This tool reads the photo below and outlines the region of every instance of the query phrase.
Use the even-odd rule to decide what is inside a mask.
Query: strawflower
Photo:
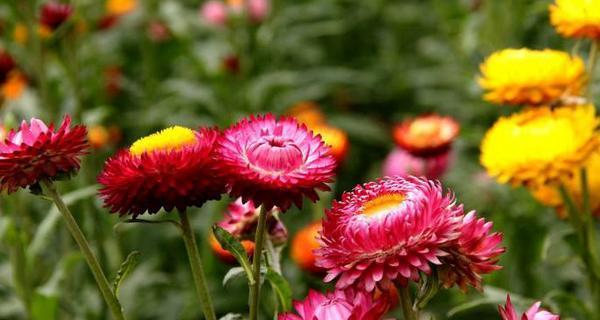
[[[80,125],[71,127],[71,118],[67,115],[62,122],[61,126],[55,131],[53,123],[49,127],[39,119],[32,118],[29,123],[23,121],[19,129],[10,131],[4,142],[0,144],[0,190],[5,190],[10,193],[14,192],[19,188],[23,188],[37,184],[43,180],[52,180],[64,176],[70,175],[78,171],[80,166],[80,157],[87,153],[86,128]]]
[[[338,128],[328,125],[319,125],[311,128],[315,135],[320,135],[325,144],[330,147],[331,154],[335,159],[339,165],[344,161],[348,152],[349,147],[349,143],[347,135],[344,131]]]
[[[394,140],[399,147],[414,155],[422,157],[434,156],[446,153],[451,147],[460,130],[460,125],[451,117],[434,114],[425,114],[414,118],[408,119],[396,125],[393,130],[393,136]]]
[[[481,145],[481,162],[490,176],[494,177],[501,183],[509,183],[513,185],[526,185],[532,187],[557,182],[570,176],[574,171],[579,169],[597,147],[599,142],[596,130],[598,123],[593,105],[583,105],[554,108],[542,107],[525,110],[507,117],[500,118],[486,134]]]
[[[191,206],[201,206],[208,200],[218,199],[225,190],[225,184],[216,176],[214,153],[214,144],[219,134],[216,129],[202,128],[198,131],[182,127],[174,126],[140,139],[131,145],[130,149],[122,150],[108,160],[98,180],[102,186],[100,193],[106,207],[122,215],[132,214],[134,218],[146,211],[152,214],[163,208],[167,211],[177,208],[180,212]]]
[[[338,289],[353,287],[361,290],[372,291],[376,288],[384,289],[393,284],[405,286],[411,281],[419,281],[421,272],[431,275],[432,267],[441,269],[451,265],[457,272],[445,278],[448,286],[468,284],[480,288],[480,275],[498,269],[495,265],[498,255],[504,250],[497,247],[501,239],[499,234],[489,234],[491,224],[475,217],[475,213],[464,214],[462,205],[457,205],[452,194],[443,194],[440,183],[418,178],[389,177],[357,186],[351,191],[343,194],[341,201],[334,201],[331,209],[327,210],[320,239],[321,247],[316,250],[317,265],[327,270],[326,283],[338,277],[336,285]]]
[[[222,220],[217,223],[218,226],[224,229],[238,239],[254,239],[259,216],[260,208],[256,207],[252,201],[243,202],[240,197],[233,202],[229,204]],[[267,225],[267,233],[273,244],[278,245],[285,243],[287,239],[287,230],[284,224],[278,218],[275,212],[271,212],[266,223]]]
[[[73,12],[73,8],[71,5],[54,1],[49,1],[44,3],[41,8],[40,23],[42,26],[47,27],[50,31],[54,31],[69,19]]]
[[[555,3],[550,5],[550,19],[551,23],[559,34],[566,37],[600,39],[600,1],[596,0],[556,0]]]
[[[136,9],[138,4],[136,0],[107,0],[105,6],[106,11],[108,16],[119,16],[124,15],[130,13]]]
[[[431,157],[421,157],[415,156],[400,148],[394,148],[383,162],[382,169],[382,176],[401,176],[405,177],[413,175],[414,176],[421,176],[430,179],[439,179],[446,172],[452,161],[452,156],[451,152],[447,152]]]
[[[291,244],[291,249],[290,253],[293,261],[303,270],[313,273],[321,273],[325,270],[316,266],[316,259],[314,251],[320,247],[318,239],[319,233],[322,228],[320,220],[310,224],[300,230],[294,237]]]
[[[278,320],[380,320],[391,307],[393,304],[392,297],[388,294],[379,294],[376,298],[374,294],[361,291],[349,290],[338,290],[324,294],[310,289],[305,300],[294,302],[295,313],[286,313],[279,315]]]
[[[560,316],[551,313],[545,310],[540,308],[542,302],[537,302],[532,305],[527,311],[520,316],[518,315],[513,306],[509,296],[508,295],[505,307],[498,306],[499,312],[501,316],[502,320],[560,320]]]
[[[317,190],[329,190],[327,183],[331,182],[336,164],[328,148],[319,137],[314,135],[303,125],[298,124],[294,119],[283,117],[278,119],[270,114],[262,116],[254,116],[244,119],[225,131],[218,143],[219,170],[224,176],[230,187],[230,194],[236,197],[242,197],[244,201],[253,200],[256,206],[263,205],[267,211],[275,205],[285,212],[294,203],[298,208],[302,206],[303,197],[307,197],[314,202],[318,199]]]
[[[563,97],[578,96],[582,91],[587,81],[587,77],[583,60],[580,58],[561,51],[547,49],[543,50],[517,49],[505,49],[494,53],[485,60],[480,66],[481,75],[479,79],[479,84],[485,91],[484,99],[490,103],[513,105],[540,105],[553,103]]]
[[[203,4],[200,10],[200,16],[202,20],[207,24],[213,26],[223,26],[227,23],[228,15],[227,9],[226,5],[222,2],[217,0],[209,0]]]

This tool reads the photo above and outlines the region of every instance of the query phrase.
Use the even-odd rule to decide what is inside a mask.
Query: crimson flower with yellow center
[[[562,97],[575,96],[580,95],[587,81],[585,65],[582,59],[561,51],[547,49],[543,50],[533,50],[525,49],[505,49],[494,53],[485,60],[480,66],[481,75],[478,82],[485,91],[484,99],[489,102],[498,104],[519,105],[540,105],[552,103]]]
[[[275,206],[285,212],[294,203],[297,207],[301,207],[304,196],[315,202],[318,198],[316,190],[329,190],[327,183],[332,181],[336,162],[329,149],[320,138],[308,130],[305,125],[301,125],[292,118],[282,117],[278,119],[270,114],[262,116],[252,116],[239,122],[224,132],[218,144],[219,169],[229,184],[230,194],[236,197],[242,197],[244,201],[252,200],[256,206],[262,205],[268,210]]]
[[[190,206],[201,206],[208,200],[219,199],[226,186],[218,176],[216,169],[216,161],[214,157],[214,144],[219,134],[216,129],[202,128],[198,131],[178,126],[174,126],[138,140],[128,149],[121,151],[107,161],[98,179],[101,185],[100,194],[106,207],[122,215],[131,214],[135,217],[145,212],[156,213],[163,207],[167,212],[175,208],[181,212]]]
[[[556,108],[542,107],[527,109],[507,117],[500,118],[486,134],[481,145],[481,162],[490,176],[494,177],[501,183],[509,183],[513,185],[526,185],[533,187],[567,178],[585,162],[593,151],[597,149],[599,141],[596,131],[598,123],[593,105],[581,105]]]
[[[460,130],[460,126],[453,118],[434,114],[425,114],[414,118],[408,119],[395,126],[393,130],[393,136],[394,140],[398,146],[414,155],[423,157],[439,155],[448,151]]]
[[[38,183],[45,178],[51,180],[60,176],[75,173],[80,168],[80,161],[79,157],[87,153],[88,145],[86,139],[86,130],[84,126],[78,125],[71,128],[71,118],[66,115],[59,129],[54,131],[54,125],[47,126],[41,120],[33,118],[28,125],[24,120],[19,129],[10,131],[3,143],[0,143],[0,191],[7,190],[10,194],[20,188],[24,188]]]
[[[490,234],[491,224],[482,219],[476,219],[474,211],[465,216],[462,205],[457,205],[452,194],[444,194],[438,182],[412,177],[389,177],[355,187],[352,191],[344,193],[341,201],[334,201],[331,210],[327,210],[320,239],[321,247],[316,250],[317,265],[327,270],[326,283],[338,277],[336,288],[343,289],[351,287],[371,292],[376,288],[385,289],[392,284],[407,285],[410,280],[419,282],[420,272],[429,275],[434,267],[443,272],[451,267],[456,271],[444,275],[443,279],[446,286],[469,284],[479,289],[481,280],[480,275],[500,268],[495,264],[503,249],[498,247],[502,237],[498,234]]]
[[[551,23],[555,28],[558,33],[566,37],[600,39],[600,0],[556,0],[554,4],[550,5],[550,19]]]

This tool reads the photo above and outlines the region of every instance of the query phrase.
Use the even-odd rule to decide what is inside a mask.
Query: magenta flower
[[[243,202],[241,198],[239,198],[228,205],[227,211],[225,212],[224,217],[217,225],[224,229],[239,239],[246,239],[253,240],[257,226],[260,209],[256,207],[252,201]],[[274,215],[270,214],[267,221],[267,232],[271,240],[275,244],[283,244],[287,239],[287,230],[284,224]]]
[[[255,22],[262,22],[268,15],[270,11],[270,0],[248,0],[247,2],[248,12],[250,19]]]
[[[218,154],[220,170],[225,177],[231,189],[230,194],[236,197],[242,197],[244,201],[252,200],[257,206],[262,205],[269,209],[276,206],[285,211],[290,208],[293,202],[298,208],[302,206],[303,196],[315,202],[318,198],[316,190],[329,190],[327,183],[332,181],[336,164],[335,160],[319,136],[315,136],[308,129],[291,118],[283,117],[276,119],[271,113],[264,116],[252,116],[239,122],[225,131],[219,141]]]
[[[543,309],[540,309],[541,302],[537,302],[532,305],[521,317],[518,316],[511,302],[509,294],[505,306],[506,307],[498,306],[499,312],[503,320],[560,320],[560,316],[551,313]]]
[[[393,297],[387,294],[379,295],[376,300],[372,294],[361,291],[345,290],[338,290],[324,294],[310,289],[308,295],[304,301],[298,301],[294,302],[294,306],[296,313],[286,313],[279,315],[278,320],[379,320],[390,309],[393,304]]]
[[[61,175],[68,175],[78,171],[80,164],[79,157],[87,153],[88,145],[86,138],[87,134],[85,127],[80,125],[70,127],[71,121],[70,117],[66,115],[59,129],[55,133],[53,123],[49,127],[41,120],[32,118],[29,124],[23,121],[18,131],[11,130],[4,142],[0,144],[0,191],[6,190],[11,193],[17,190],[37,183],[44,179],[53,179]]]
[[[421,157],[415,156],[404,150],[396,147],[387,157],[384,161],[382,169],[382,174],[385,176],[401,176],[406,177],[412,175],[425,177],[429,179],[439,179],[447,170],[451,162],[452,154],[448,151],[441,154],[428,157]]]
[[[222,26],[226,24],[228,17],[227,6],[223,2],[214,0],[210,0],[203,4],[200,10],[200,16],[203,21],[209,25],[216,26]]]
[[[433,181],[412,177],[388,177],[383,179],[357,186],[350,192],[343,193],[341,201],[334,201],[331,210],[327,210],[321,235],[321,248],[316,250],[317,265],[327,270],[326,283],[339,277],[336,287],[340,289],[355,287],[362,290],[373,291],[376,287],[386,288],[393,283],[405,286],[409,280],[418,281],[420,277],[419,272],[430,274],[433,266],[441,269],[445,266],[445,258],[466,271],[457,272],[453,283],[472,282],[461,278],[466,275],[477,278],[472,274],[485,273],[491,270],[487,266],[495,264],[497,235],[487,235],[491,224],[473,223],[474,213],[465,216],[462,205],[457,205],[452,194],[443,194],[440,184]],[[486,245],[485,250],[473,245],[472,238]],[[487,268],[481,268],[463,265],[475,261]]]

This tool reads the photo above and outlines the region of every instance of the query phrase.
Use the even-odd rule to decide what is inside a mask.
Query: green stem
[[[210,295],[209,296],[208,288],[196,242],[194,233],[192,230],[189,219],[186,212],[183,211],[179,213],[180,217],[182,234],[189,260],[194,281],[204,315],[207,320],[215,320],[216,316]]]
[[[580,170],[582,195],[583,197],[583,216],[584,226],[583,233],[585,248],[588,258],[589,277],[589,283],[592,293],[593,301],[600,301],[600,260],[598,256],[598,240],[593,216],[590,204],[588,177],[586,168],[585,167]],[[594,303],[593,305],[596,307],[595,313],[600,319],[600,304]]]
[[[253,273],[254,283],[250,289],[250,320],[257,320],[258,312],[260,293],[260,274],[263,243],[264,243],[264,237],[266,229],[266,222],[269,211],[263,206],[261,206],[255,238],[255,247],[253,257]]]
[[[47,194],[52,200],[65,220],[67,227],[80,249],[95,279],[103,297],[109,307],[113,317],[116,320],[124,320],[125,318],[120,304],[113,292],[108,281],[88,243],[72,214],[58,193],[54,184],[48,180],[42,180],[42,184]]]
[[[399,288],[400,300],[404,317],[404,320],[416,320],[418,319],[418,315],[417,311],[413,309],[413,305],[409,287],[408,286],[400,286]]]
[[[594,75],[595,71],[596,63],[598,59],[599,43],[599,41],[593,41],[590,50],[588,64],[589,62],[588,71],[588,77],[589,77],[586,91],[589,99],[592,100]]]

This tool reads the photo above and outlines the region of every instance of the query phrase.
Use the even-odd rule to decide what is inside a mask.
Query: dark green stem
[[[95,279],[105,301],[109,307],[113,317],[116,320],[121,320],[125,319],[119,302],[114,294],[108,281],[99,263],[90,247],[88,242],[72,214],[58,193],[55,186],[52,181],[45,180],[41,182],[44,188],[46,195],[51,198],[54,203],[66,222],[67,228],[78,245]]]
[[[418,312],[413,309],[413,305],[410,290],[408,286],[400,286],[398,289],[400,296],[400,300],[403,313],[404,317],[404,320],[418,320]]]
[[[264,241],[264,237],[266,230],[266,222],[269,211],[263,206],[261,206],[255,238],[255,247],[253,257],[253,272],[254,284],[251,285],[250,292],[250,320],[257,320],[260,296],[260,275],[262,252]]]
[[[197,246],[194,233],[192,229],[186,211],[179,212],[180,217],[182,234],[191,268],[192,274],[200,301],[201,307],[203,311],[204,315],[207,320],[216,320],[216,316],[210,295],[209,294],[207,283]]]

